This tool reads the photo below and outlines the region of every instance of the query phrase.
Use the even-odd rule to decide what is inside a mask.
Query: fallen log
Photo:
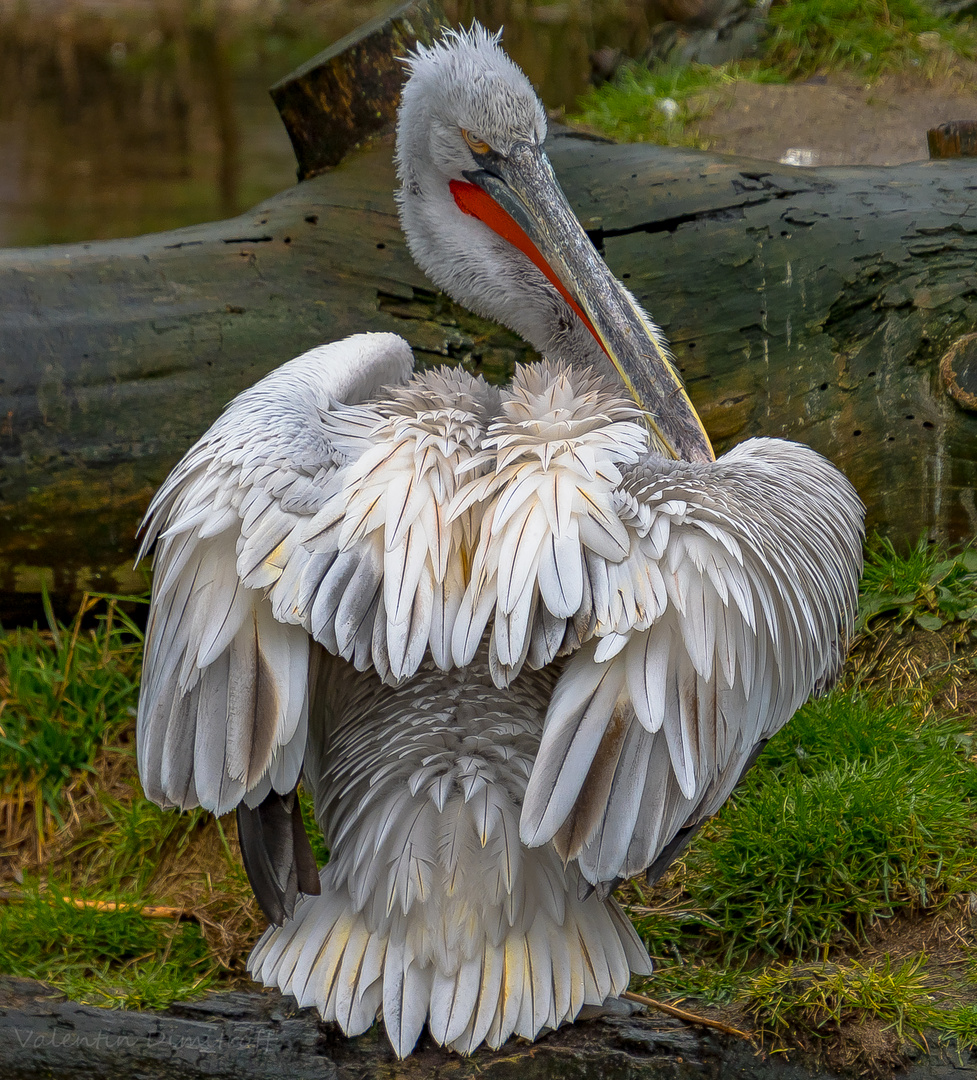
[[[468,1059],[435,1046],[426,1036],[412,1056],[398,1063],[387,1041],[375,1029],[355,1039],[346,1039],[334,1025],[322,1023],[313,1009],[299,1010],[287,997],[251,992],[215,993],[198,1002],[176,1004],[158,1013],[103,1009],[68,1001],[44,984],[9,977],[0,979],[0,1074],[7,1080],[37,1080],[54,1075],[64,1080],[98,1077],[102,1080],[197,1080],[201,1077],[258,1080],[279,1080],[283,1075],[298,1080],[452,1080],[476,1075],[484,1080],[533,1080],[571,1076],[584,1080],[626,1077],[636,1080],[717,1080],[726,1073],[717,1036],[700,1034],[664,1016],[616,1018],[579,1023],[542,1036],[534,1045],[515,1037],[497,1052],[484,1048]],[[754,1052],[751,1043],[730,1052],[748,1066]]]
[[[941,357],[977,326],[977,185],[967,161],[925,161],[893,168],[800,169],[679,149],[610,144],[563,132],[550,139],[549,152],[570,200],[611,266],[664,326],[690,393],[720,451],[751,435],[787,436],[812,444],[847,471],[869,505],[869,524],[904,542],[920,535],[957,542],[976,532],[977,414],[971,410],[977,366],[959,363],[940,379]],[[409,258],[394,214],[391,145],[382,143],[230,220],[126,240],[0,252],[0,609],[8,618],[44,588],[65,602],[84,591],[138,592],[145,579],[132,570],[135,528],[156,485],[232,396],[278,364],[315,344],[362,330],[394,330],[407,337],[422,364],[457,361],[499,380],[533,354],[516,336],[467,313],[432,290]]]
[[[385,1039],[375,1029],[354,1039],[345,1039],[334,1025],[321,1023],[313,1009],[298,1010],[290,999],[265,993],[224,992],[157,1012],[103,1009],[64,1000],[57,991],[33,980],[0,977],[0,1074],[7,1080],[39,1080],[53,1076],[63,1080],[127,1080],[137,1076],[145,1080],[280,1080],[450,1080],[477,1077],[481,1080],[548,1080],[553,1077],[581,1080],[790,1080],[838,1080],[822,1063],[793,1054],[761,1052],[743,1039],[698,1031],[664,1015],[613,1017],[582,1022],[542,1035],[533,1045],[515,1037],[497,1051],[482,1048],[468,1059],[436,1047],[426,1038],[410,1058],[398,1063]],[[934,1034],[928,1053],[915,1048],[898,1075],[908,1080],[973,1080],[977,1073],[973,1054],[943,1045]]]

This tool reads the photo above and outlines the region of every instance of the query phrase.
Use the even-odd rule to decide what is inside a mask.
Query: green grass
[[[694,63],[684,67],[624,65],[613,82],[585,93],[570,120],[596,129],[618,141],[645,141],[666,145],[702,146],[697,125],[720,101],[722,90],[737,81],[785,83],[817,73],[847,71],[871,82],[888,71],[908,69],[931,70],[937,57],[948,54],[969,58],[977,56],[977,34],[971,24],[936,15],[917,0],[784,0],[771,6],[768,21],[769,32],[761,57],[714,67]]]
[[[623,69],[616,81],[584,95],[570,120],[599,130],[610,137],[623,142],[651,142],[661,145],[699,145],[695,124],[711,110],[717,89],[745,76],[731,66],[716,68],[694,64],[679,68],[662,68],[652,71],[638,67]],[[761,81],[783,81],[775,72]]]
[[[0,973],[49,981],[76,999],[99,1005],[158,1008],[205,991],[213,983],[216,964],[198,925],[194,923],[144,917],[139,910],[103,911],[75,907],[53,889],[42,893],[35,884],[25,888],[17,903],[0,908]],[[62,889],[79,895],[69,882],[63,882]]]
[[[857,630],[867,631],[879,616],[894,619],[894,629],[898,632],[911,625],[930,631],[937,631],[949,624],[955,624],[962,630],[977,634],[977,551],[970,548],[948,558],[938,548],[922,539],[905,555],[896,552],[890,541],[879,537],[868,550],[861,590],[861,602]]]
[[[46,980],[77,999],[105,1005],[160,1007],[241,975],[240,940],[254,937],[255,919],[244,871],[219,822],[200,810],[184,814],[162,810],[143,798],[135,772],[134,727],[142,651],[142,633],[113,597],[87,597],[70,627],[57,623],[48,605],[48,629],[20,629],[0,634],[0,811],[8,824],[0,848],[0,887],[6,895],[0,903],[0,972]],[[162,904],[187,911],[187,920],[143,916],[144,907]],[[118,911],[100,911],[72,904],[81,898],[119,903]]]
[[[144,895],[157,871],[161,854],[168,850],[177,860],[185,853],[196,831],[208,821],[208,812],[198,809],[183,813],[162,809],[145,799],[134,783],[124,797],[102,792],[99,799],[103,810],[98,827],[79,839],[74,851],[87,870],[77,878],[80,885],[98,886],[101,890],[139,896]]]
[[[136,624],[118,607],[117,598],[87,598],[72,626],[59,626],[49,612],[50,630],[20,628],[0,635],[0,795],[9,796],[19,793],[34,801],[39,818],[45,808],[63,825],[60,791],[80,772],[92,770],[100,747],[113,741],[119,731],[132,724],[137,702],[143,637]],[[83,628],[83,618],[100,599],[104,604],[92,628]]]
[[[945,1041],[955,1043],[959,1051],[971,1051],[977,1047],[977,1004],[970,1004],[944,1011],[939,1018],[940,1030]]]
[[[955,53],[969,57],[974,55],[974,36],[970,29],[948,18],[939,16],[918,0],[791,0],[772,5],[769,18],[771,35],[767,45],[766,60],[789,78],[803,77],[815,71],[836,70],[859,71],[871,80],[886,71],[925,64],[930,54],[919,34],[938,34],[943,46]]]
[[[975,771],[956,741],[958,725],[909,745],[905,737],[917,728],[915,720],[892,707],[895,735],[864,755],[841,734],[833,746],[822,741],[823,756],[803,757],[803,740],[791,725],[777,736],[773,762],[763,762],[750,773],[735,801],[686,860],[690,898],[718,922],[717,943],[731,957],[756,951],[801,956],[833,943],[863,940],[868,926],[905,908],[922,909],[977,884],[977,838],[972,801]],[[801,728],[829,712],[865,711],[856,694],[853,702],[837,696],[825,710],[816,706],[796,722]],[[793,752],[796,764],[788,768],[785,759]]]
[[[649,941],[716,957],[725,964],[742,963],[755,954],[812,956],[825,946],[863,941],[871,925],[904,910],[924,910],[977,886],[977,769],[973,764],[974,738],[963,721],[942,717],[923,719],[915,703],[899,699],[884,701],[849,687],[810,703],[772,740],[731,801],[692,846],[684,861],[683,883],[688,908],[700,914],[695,920],[686,911],[678,922],[659,912],[656,925],[645,928]]]
[[[315,810],[311,792],[302,784],[299,789],[299,796],[300,808],[306,832],[310,839],[313,852],[320,867],[328,862],[329,852],[315,817]]]
[[[857,962],[771,965],[749,979],[744,996],[755,1019],[763,1031],[778,1038],[796,1037],[800,1034],[816,1038],[833,1038],[841,1024],[873,1019],[893,1030],[899,1037],[923,1045],[918,1034],[939,1021],[923,957],[918,956],[895,965],[887,959],[870,967]]]

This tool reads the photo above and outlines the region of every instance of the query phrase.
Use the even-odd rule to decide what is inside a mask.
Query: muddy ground
[[[763,85],[739,81],[717,92],[711,114],[697,126],[705,147],[715,152],[806,165],[891,165],[928,158],[926,130],[948,121],[977,120],[977,64],[948,58],[928,77],[913,71],[887,75],[870,85],[850,74],[816,75],[802,82],[785,85]]]

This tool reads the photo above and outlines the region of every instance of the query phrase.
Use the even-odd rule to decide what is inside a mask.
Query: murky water
[[[0,246],[20,246],[132,235],[233,215],[293,182],[295,165],[289,142],[266,88],[331,42],[392,5],[389,0],[142,0],[114,4],[105,0],[54,0],[46,5],[0,0]],[[494,29],[504,24],[506,47],[539,87],[549,107],[571,106],[588,82],[590,50],[609,43],[638,48],[648,29],[639,0],[573,0],[537,5],[516,0],[460,0],[449,7],[460,22],[476,17]]]

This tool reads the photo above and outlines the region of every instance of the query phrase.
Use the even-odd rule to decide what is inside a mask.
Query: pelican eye
[[[467,130],[461,128],[461,133],[468,147],[476,154],[485,154],[491,151],[490,145]]]

